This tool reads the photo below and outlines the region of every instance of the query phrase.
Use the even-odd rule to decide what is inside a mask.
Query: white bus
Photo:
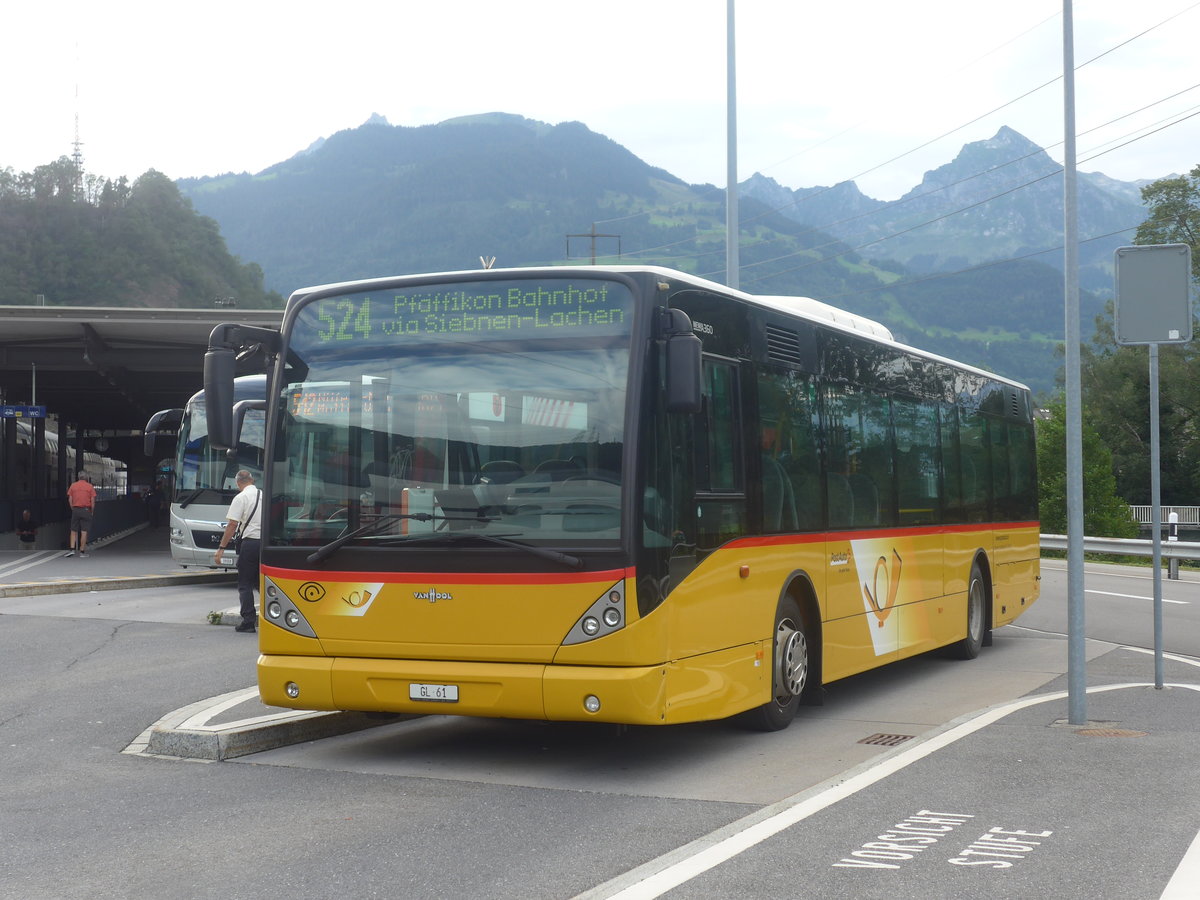
[[[233,452],[215,448],[209,443],[205,396],[203,389],[191,397],[185,408],[160,411],[150,418],[145,430],[146,455],[153,456],[155,439],[177,430],[177,443],[171,478],[166,480],[169,503],[170,546],[173,559],[181,565],[216,568],[213,558],[226,522],[226,512],[237,491],[235,476],[239,469],[248,469],[260,483],[263,469],[264,415],[266,376],[258,375],[236,378],[234,398],[244,416],[237,448]],[[226,566],[236,566],[236,557],[231,549],[221,559]]]

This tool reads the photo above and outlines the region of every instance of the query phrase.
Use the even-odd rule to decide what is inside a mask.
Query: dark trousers
[[[254,592],[259,586],[259,573],[261,541],[257,539],[247,539],[243,538],[237,562],[238,580],[238,591],[240,603],[240,613],[244,622],[255,623],[257,619],[254,602]]]

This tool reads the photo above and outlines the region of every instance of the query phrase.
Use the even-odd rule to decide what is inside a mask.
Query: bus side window
[[[857,528],[895,525],[895,483],[889,401],[886,396],[844,385],[827,385],[824,391],[824,406],[829,474],[828,485],[829,524],[831,528]]]
[[[961,461],[962,495],[966,522],[974,523],[987,521],[991,511],[989,502],[992,491],[992,473],[988,437],[988,421],[982,413],[963,410],[960,418],[959,437]]]
[[[762,462],[762,482],[759,488],[763,513],[763,531],[768,533],[819,530],[823,519],[823,507],[818,446],[815,434],[815,391],[810,377],[795,370],[781,369],[772,371],[764,369],[758,374],[758,400]]]
[[[896,443],[896,481],[901,525],[918,525],[939,524],[941,516],[941,502],[937,467],[938,447],[937,408],[933,405],[906,399],[894,398],[892,404]]]
[[[746,533],[746,507],[744,487],[738,372],[736,365],[721,360],[705,359],[703,373],[704,403],[701,412],[696,414],[697,426],[696,444],[697,542],[701,551],[711,550],[730,540]]]

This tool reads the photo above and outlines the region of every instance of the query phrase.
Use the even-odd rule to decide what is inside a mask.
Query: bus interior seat
[[[798,517],[790,478],[779,461],[768,454],[762,454],[763,525],[765,530],[774,532],[785,531],[795,531],[798,527]]]
[[[856,526],[871,526],[880,524],[880,504],[878,490],[871,476],[861,473],[852,474],[848,479],[854,500],[854,512],[852,524]]]
[[[525,476],[525,469],[516,461],[505,459],[496,459],[483,464],[480,468],[480,482],[495,484],[506,484]]]
[[[546,476],[550,481],[561,481],[572,475],[578,475],[583,471],[576,463],[566,459],[548,459],[538,464],[535,468],[533,474]]]
[[[829,526],[834,527],[846,527],[853,524],[854,514],[854,497],[848,477],[844,474],[830,472],[827,481]]]

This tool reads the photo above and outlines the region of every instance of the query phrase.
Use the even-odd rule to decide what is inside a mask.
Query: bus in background
[[[154,459],[157,438],[174,433],[176,440],[175,455],[169,476],[160,478],[169,503],[168,526],[172,558],[181,565],[215,568],[213,558],[226,523],[226,512],[237,491],[235,476],[239,469],[249,469],[261,485],[263,466],[266,377],[260,374],[237,378],[233,386],[233,402],[240,403],[243,414],[239,442],[233,455],[210,442],[205,391],[194,394],[183,409],[162,410],[150,418],[145,429],[145,453]],[[230,548],[222,559],[229,566],[236,566],[236,556]]]
[[[1041,575],[1031,392],[1019,383],[900,344],[880,325],[808,299],[754,296],[665,268],[599,266],[480,271],[378,279],[301,290],[291,296],[280,332],[232,324],[214,328],[204,366],[213,444],[231,444],[234,358],[251,350],[267,356],[276,388],[268,394],[259,679],[263,702],[284,707],[657,724],[732,718],[769,731],[786,727],[802,704],[819,702],[822,684],[937,648],[969,659],[1037,598]]]

